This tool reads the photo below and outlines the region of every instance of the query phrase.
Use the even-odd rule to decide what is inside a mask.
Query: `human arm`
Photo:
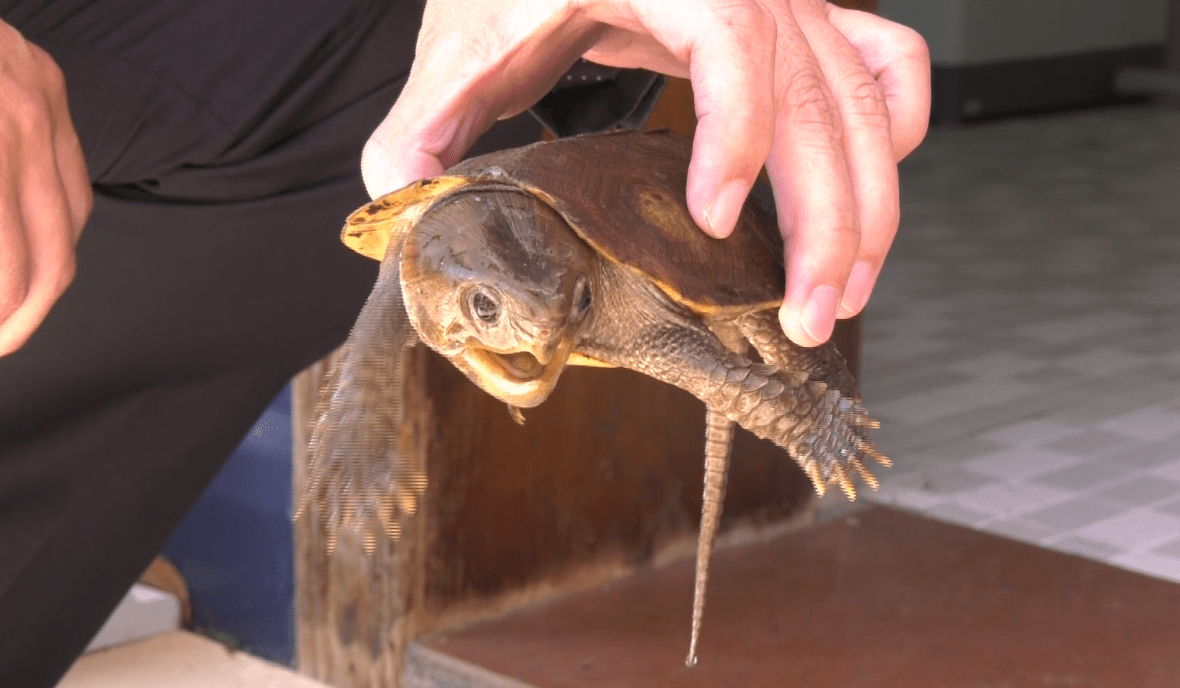
[[[74,247],[92,207],[92,195],[83,153],[68,111],[64,78],[52,58],[9,25],[0,20],[0,357],[13,352],[24,344],[74,277]]]
[[[712,235],[726,236],[733,228],[740,206],[764,162],[774,188],[787,252],[788,287],[779,321],[795,342],[810,346],[828,339],[836,316],[850,317],[863,308],[897,228],[899,209],[896,162],[915,148],[925,134],[929,108],[929,60],[924,41],[913,31],[866,13],[844,10],[817,0],[626,0],[595,2],[528,0],[492,3],[433,0],[427,3],[416,59],[402,96],[367,144],[361,166],[370,193],[376,196],[453,165],[479,134],[500,118],[523,111],[544,94],[578,56],[620,67],[643,67],[692,80],[698,123],[687,189],[689,207],[697,223]]]

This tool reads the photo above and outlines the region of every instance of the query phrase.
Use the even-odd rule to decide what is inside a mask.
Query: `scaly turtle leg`
[[[875,447],[865,431],[879,426],[858,402],[804,371],[817,366],[805,357],[801,371],[790,372],[731,353],[709,330],[689,322],[667,325],[650,325],[627,333],[628,345],[621,349],[594,351],[594,342],[587,342],[589,355],[632,369],[685,389],[704,401],[708,406],[754,433],[785,448],[808,475],[821,495],[831,485],[839,485],[850,497],[854,496],[853,475],[862,475],[870,485],[876,483],[864,468],[868,459],[887,465],[889,461]]]
[[[786,372],[806,372],[811,379],[824,381],[830,388],[838,390],[845,396],[859,402],[861,398],[856,382],[847,366],[846,360],[830,341],[816,347],[803,347],[790,340],[781,329],[775,310],[765,310],[742,315],[735,319],[735,324],[741,333],[754,347],[764,362]]]

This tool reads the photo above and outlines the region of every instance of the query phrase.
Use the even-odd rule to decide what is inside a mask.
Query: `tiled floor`
[[[903,167],[903,224],[866,316],[862,387],[868,408],[884,425],[877,438],[897,466],[882,473],[882,488],[871,499],[1180,582],[1180,111],[1139,107],[1101,110],[935,131]]]

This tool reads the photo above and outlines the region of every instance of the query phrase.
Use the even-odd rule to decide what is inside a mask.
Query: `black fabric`
[[[26,347],[0,361],[0,687],[53,686],[192,505],[263,408],[293,374],[342,342],[375,278],[376,264],[347,251],[337,239],[343,217],[367,199],[359,175],[360,147],[394,101],[410,63],[421,9],[417,3],[386,0],[62,0],[41,3],[0,0],[0,16],[53,55],[67,76],[71,107],[95,185],[95,211],[79,242],[76,280]],[[536,135],[533,125],[497,137],[500,145],[523,143]]]

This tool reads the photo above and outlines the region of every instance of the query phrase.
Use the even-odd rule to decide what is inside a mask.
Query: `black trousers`
[[[79,242],[77,278],[26,347],[0,361],[0,686],[26,688],[54,685],[190,508],[267,403],[292,375],[342,342],[376,275],[376,264],[349,252],[337,240],[343,217],[367,199],[358,171],[362,143],[394,102],[411,61],[421,8],[415,3],[386,0],[0,0],[0,16],[54,56],[66,75],[71,107],[95,187],[95,211]],[[522,143],[537,131],[524,124],[494,137],[490,146]]]

